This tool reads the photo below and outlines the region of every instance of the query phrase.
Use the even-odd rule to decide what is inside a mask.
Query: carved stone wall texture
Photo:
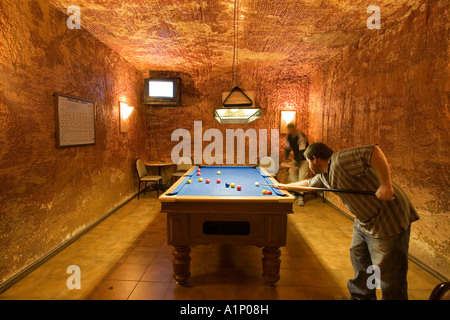
[[[135,68],[104,44],[94,38],[84,30],[69,30],[66,26],[67,16],[49,5],[47,1],[1,1],[0,6],[0,223],[0,283],[32,263],[137,192],[136,176],[133,165],[136,156],[145,156],[147,148],[146,113],[138,98],[142,88],[141,77]],[[97,145],[56,150],[55,132],[54,91],[95,100],[97,104]],[[130,129],[128,134],[119,134],[119,99],[135,107],[130,119]]]
[[[449,138],[450,127],[448,67],[449,59],[449,26],[447,1],[432,1],[409,11],[404,22],[398,25],[387,25],[378,30],[373,30],[373,35],[362,38],[357,48],[349,47],[325,65],[312,81],[309,99],[309,138],[327,143],[336,150],[359,145],[378,143],[390,162],[393,179],[404,187],[421,216],[421,220],[413,224],[410,250],[412,254],[444,274],[450,275],[450,237],[449,194],[450,159]],[[333,202],[340,203],[336,196],[328,196]]]
[[[276,1],[240,0],[238,85],[245,90],[255,92],[255,103],[263,109],[263,117],[247,125],[220,125],[213,117],[213,110],[221,105],[221,94],[232,89],[233,15],[233,0],[211,0],[197,1],[171,0],[150,1],[56,0],[0,1],[0,281],[4,281],[35,261],[136,192],[137,186],[133,163],[136,157],[155,160],[169,160],[172,148],[179,142],[170,140],[174,129],[185,128],[193,134],[194,121],[203,121],[203,131],[212,128],[220,129],[225,140],[227,129],[279,129],[280,110],[296,110],[298,127],[309,135],[310,140],[327,142],[335,149],[370,143],[379,143],[388,156],[395,179],[406,188],[423,219],[414,224],[411,247],[414,254],[442,272],[449,274],[448,149],[448,3],[442,0],[431,1],[419,0],[378,1],[382,16],[382,30],[370,30],[366,27],[367,9],[373,0],[332,0],[328,1],[288,0]],[[55,149],[54,91],[90,99],[97,101],[97,146]],[[148,77],[150,70],[152,75],[175,75],[183,78],[182,108],[148,107],[140,104],[144,78]],[[128,134],[119,134],[118,101],[123,101],[134,107]],[[81,7],[81,30],[67,30],[67,7],[74,4]],[[284,137],[280,135],[280,154],[284,146]]]

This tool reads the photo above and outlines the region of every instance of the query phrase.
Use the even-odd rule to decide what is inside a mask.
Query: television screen
[[[181,106],[181,78],[150,78],[144,80],[144,104],[156,106]]]
[[[169,81],[149,81],[149,96],[152,97],[173,98],[174,94],[174,86],[173,82]]]

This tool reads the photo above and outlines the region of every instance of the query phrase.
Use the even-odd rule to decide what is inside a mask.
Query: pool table
[[[293,213],[292,206],[295,198],[287,192],[262,184],[272,184],[277,182],[264,168],[253,166],[194,166],[159,198],[161,202],[161,212],[167,213],[167,234],[168,244],[174,247],[173,256],[173,275],[177,285],[186,285],[190,275],[190,247],[195,245],[220,243],[250,245],[262,247],[263,278],[267,286],[274,286],[279,279],[281,247],[286,245],[287,214]],[[263,195],[264,189],[273,193]],[[236,187],[241,185],[241,191]]]

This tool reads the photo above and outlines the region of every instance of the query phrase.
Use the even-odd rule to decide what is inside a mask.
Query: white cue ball
[[[255,186],[259,186],[259,182],[255,182]]]

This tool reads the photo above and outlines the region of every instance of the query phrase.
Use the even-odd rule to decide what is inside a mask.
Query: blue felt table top
[[[178,186],[168,195],[191,196],[260,196],[262,197],[285,196],[284,192],[270,186],[255,186],[255,182],[262,184],[273,184],[269,177],[261,171],[259,167],[239,166],[234,167],[230,166],[198,166],[186,176]],[[262,195],[263,189],[272,191],[272,195]],[[226,183],[234,183],[236,188],[226,187]],[[197,169],[201,168],[201,176],[197,176]],[[236,190],[238,185],[242,187],[241,191]],[[199,177],[203,178],[203,182],[199,182]],[[206,184],[206,179],[210,179],[210,183]],[[217,183],[217,179],[221,179],[221,183]],[[187,180],[191,180],[191,184],[187,184]],[[216,174],[219,170],[221,174]]]

